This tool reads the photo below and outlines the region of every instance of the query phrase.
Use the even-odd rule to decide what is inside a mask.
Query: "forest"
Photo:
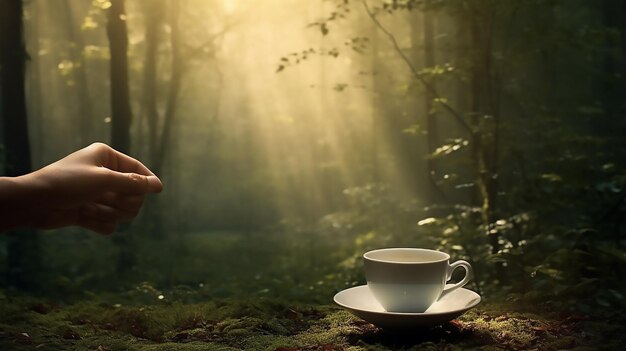
[[[163,180],[164,192],[148,196],[138,217],[108,237],[75,227],[45,231],[23,228],[0,234],[0,350],[311,350],[620,350],[626,341],[626,202],[626,1],[609,0],[0,0],[0,176],[15,177],[32,172],[92,143],[102,142],[141,161]],[[466,288],[480,295],[482,303],[461,316],[441,325],[400,333],[370,324],[333,303],[334,294],[365,283],[363,253],[391,246],[440,250],[472,264],[474,275]]]

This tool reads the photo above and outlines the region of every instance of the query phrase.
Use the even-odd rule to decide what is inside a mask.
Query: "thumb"
[[[109,170],[109,186],[110,190],[117,192],[131,194],[140,194],[153,192],[158,193],[162,191],[163,186],[159,178],[153,175],[148,176],[135,173],[125,173]]]

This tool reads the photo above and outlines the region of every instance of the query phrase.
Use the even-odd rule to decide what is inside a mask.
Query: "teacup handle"
[[[463,279],[459,282],[449,287],[444,287],[443,291],[439,297],[439,299],[451,292],[466,285],[471,279],[473,272],[471,265],[467,262],[463,260],[459,260],[449,265],[447,272],[446,283],[450,279],[454,270],[459,267],[463,267],[466,273]]]

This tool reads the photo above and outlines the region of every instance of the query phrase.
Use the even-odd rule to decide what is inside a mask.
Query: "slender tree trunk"
[[[372,181],[378,183],[382,181],[380,159],[382,140],[381,125],[382,111],[380,107],[382,98],[381,93],[382,89],[380,81],[380,67],[381,65],[379,56],[380,44],[380,40],[376,26],[372,22],[371,27],[371,41],[372,53],[370,69],[372,76],[372,94],[374,95],[372,101],[372,125],[371,129],[372,139],[371,147]]]
[[[26,40],[31,42],[33,55],[31,59],[30,80],[30,84],[29,88],[31,101],[27,104],[31,106],[30,112],[31,118],[30,130],[35,134],[30,136],[32,149],[31,151],[33,166],[34,169],[40,168],[43,164],[44,128],[43,124],[45,119],[42,115],[43,114],[42,97],[41,91],[42,77],[40,68],[41,62],[39,55],[40,47],[40,43],[39,39],[40,35],[41,5],[39,2],[33,2],[30,4],[31,10],[32,31],[30,37]]]
[[[469,37],[469,33],[468,22],[465,14],[461,13],[455,17],[455,23],[456,27],[455,32],[455,66],[462,67],[462,62],[467,59],[468,52],[470,52],[470,45],[468,45]],[[467,111],[469,107],[468,98],[468,87],[466,82],[464,82],[460,76],[457,80],[455,96],[456,94],[456,105],[458,111]]]
[[[482,222],[488,234],[492,253],[497,253],[500,247],[498,235],[489,233],[488,227],[493,221],[493,210],[495,202],[495,195],[492,174],[487,159],[485,151],[487,147],[484,142],[481,119],[491,105],[485,101],[489,97],[485,92],[488,86],[487,82],[491,73],[486,64],[484,56],[491,54],[488,46],[484,44],[483,29],[479,23],[480,19],[476,14],[471,16],[471,41],[475,52],[472,59],[471,80],[471,114],[470,122],[473,130],[470,139],[473,157],[476,173],[476,182],[478,190],[479,199],[482,209]]]
[[[130,130],[132,118],[132,113],[130,103],[130,99],[128,77],[128,59],[127,55],[128,45],[128,34],[126,21],[125,4],[125,0],[111,0],[111,6],[108,13],[107,34],[109,39],[110,49],[110,69],[111,121],[111,144],[116,150],[129,154],[131,149]]]
[[[161,174],[166,159],[172,136],[172,132],[176,117],[180,89],[184,72],[183,64],[180,49],[180,30],[179,25],[180,9],[180,5],[178,1],[171,1],[169,10],[170,14],[170,42],[172,54],[171,67],[171,79],[168,92],[166,109],[163,123],[161,136],[157,148],[156,156],[153,162],[153,171],[157,174]]]
[[[75,63],[76,67],[74,74],[75,83],[74,88],[78,111],[78,121],[77,126],[79,129],[78,133],[79,139],[78,138],[79,147],[83,147],[93,141],[95,135],[94,130],[94,117],[92,105],[92,100],[90,95],[85,58],[83,53],[84,45],[82,33],[76,31],[74,17],[69,0],[64,0],[62,4],[65,15],[65,21],[66,29],[70,43],[70,59]]]
[[[108,14],[107,32],[110,48],[111,128],[111,146],[122,153],[130,154],[131,149],[130,130],[132,115],[129,92],[127,51],[128,47],[128,35],[124,0],[111,0],[111,5]],[[121,274],[129,272],[136,263],[136,259],[128,226],[124,225],[120,229],[115,241],[120,251],[117,264],[117,271]]]
[[[500,157],[499,152],[501,109],[500,96],[503,89],[501,82],[501,73],[499,68],[493,59],[496,16],[496,10],[492,7],[489,11],[487,22],[487,35],[485,39],[485,48],[483,53],[484,67],[484,71],[487,78],[487,99],[488,113],[491,118],[488,127],[491,135],[483,153],[484,162],[487,172],[485,175],[488,201],[487,218],[490,224],[495,222],[498,206],[497,202],[499,161]],[[498,242],[492,239],[493,244]]]
[[[158,60],[157,55],[161,34],[160,29],[163,19],[163,6],[154,6],[154,1],[146,1],[145,16],[145,41],[146,47],[144,63],[143,101],[143,112],[148,128],[148,159],[152,165],[156,161],[157,155],[158,135],[157,131],[158,127],[159,116],[158,112],[157,69]]]
[[[147,153],[150,166],[157,174],[161,175],[161,169],[156,170],[157,156],[159,144],[159,127],[160,115],[158,111],[158,56],[157,56],[161,38],[160,26],[164,23],[164,1],[159,1],[157,7],[153,0],[144,0],[145,10],[145,48],[143,80],[142,116],[146,123],[148,129],[147,136]],[[146,202],[143,213],[144,225],[153,238],[161,238],[163,235],[163,221],[160,215],[160,199],[155,197],[149,197]]]
[[[23,4],[21,0],[2,0],[0,6],[0,98],[3,138],[5,150],[5,175],[13,177],[23,175],[31,172],[31,156],[28,129],[25,89],[25,65],[27,57],[24,40],[23,17]],[[37,287],[40,265],[39,243],[36,230],[23,230],[9,233],[8,250],[8,283],[15,287],[28,289]]]
[[[455,24],[456,28],[455,39],[455,65],[461,71],[467,67],[463,65],[467,60],[473,49],[471,41],[470,22],[468,14],[464,12],[459,12],[455,17]],[[470,120],[470,125],[475,122],[471,116],[474,107],[472,102],[473,88],[475,83],[470,71],[469,79],[465,80],[462,76],[458,76],[455,82],[455,103],[457,110],[463,112],[463,117]],[[477,204],[477,192],[475,187],[458,192],[458,200],[470,204],[473,206]],[[474,161],[474,151],[470,146],[470,158]],[[471,134],[469,138],[471,143]]]
[[[425,9],[423,13],[423,58],[425,67],[432,67],[435,65],[434,28],[433,13],[428,11],[430,4],[430,0],[425,0],[424,5]],[[433,101],[435,97],[428,89],[424,94],[424,111],[426,118],[427,143],[428,147],[428,155],[432,155],[437,148],[439,143],[438,136],[437,115],[433,112]],[[432,183],[436,181],[437,177],[436,162],[435,158],[427,157],[427,171]],[[431,184],[430,195],[430,199],[435,199],[437,191],[434,188],[435,184]],[[434,86],[434,82],[430,83]]]
[[[150,101],[154,110],[147,113],[154,113],[150,116],[149,123],[149,129],[151,144],[151,160],[152,170],[158,175],[162,175],[166,162],[176,156],[168,154],[174,148],[176,124],[176,117],[181,86],[184,73],[185,67],[181,54],[181,42],[179,20],[180,22],[180,2],[171,0],[168,4],[170,31],[171,63],[170,70],[171,74],[161,132],[159,134],[158,123],[158,113],[156,110],[156,101]],[[154,237],[163,237],[163,223],[160,213],[160,204],[158,199],[151,199],[147,204],[146,214],[153,223],[151,231]],[[156,50],[156,47],[146,49]],[[156,80],[151,83],[156,85]],[[156,95],[156,91],[150,92]]]
[[[171,76],[168,87],[165,111],[160,131],[159,126],[160,117],[158,112],[157,91],[157,54],[159,42],[158,28],[164,18],[162,9],[152,9],[148,16],[146,24],[146,64],[144,74],[144,107],[148,124],[149,151],[151,168],[158,175],[162,175],[166,162],[176,156],[169,154],[174,146],[175,130],[179,96],[186,65],[181,55],[180,14],[180,1],[168,1],[170,32],[171,64],[170,68]],[[151,199],[146,205],[145,213],[152,223],[151,231],[156,238],[162,236],[162,221],[159,214],[160,210],[159,200]]]

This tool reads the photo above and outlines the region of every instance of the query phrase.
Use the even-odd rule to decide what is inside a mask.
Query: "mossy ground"
[[[626,341],[626,319],[617,313],[596,316],[549,312],[539,306],[523,305],[508,301],[499,303],[485,302],[456,320],[433,329],[415,330],[407,334],[397,334],[377,328],[332,305],[312,305],[265,298],[245,299],[217,299],[204,303],[187,303],[164,300],[149,304],[131,303],[127,305],[111,304],[95,297],[90,300],[63,305],[45,299],[0,293],[0,350],[96,350],[101,351],[134,350],[277,350],[285,351],[302,350],[455,350],[462,349],[485,350],[551,350],[572,349],[583,350],[604,349],[609,350],[620,349]]]

